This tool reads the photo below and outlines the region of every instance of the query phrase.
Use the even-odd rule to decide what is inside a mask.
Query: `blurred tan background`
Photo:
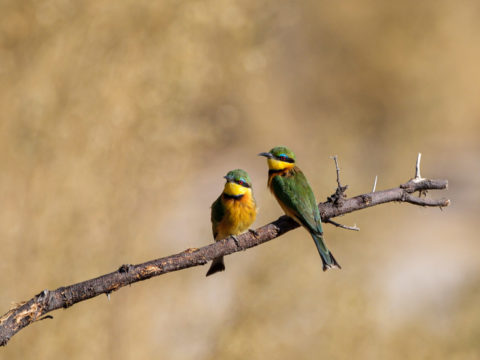
[[[209,206],[222,190],[224,173],[240,166],[251,174],[260,211],[256,227],[277,218],[282,212],[266,188],[266,162],[255,154],[280,144],[292,147],[320,202],[336,189],[333,154],[339,154],[343,183],[349,184],[349,196],[370,191],[375,175],[379,175],[378,189],[393,187],[413,177],[417,152],[422,152],[422,176],[449,179],[450,190],[429,195],[450,198],[453,204],[443,211],[391,203],[336,219],[361,228],[359,234],[325,225],[327,243],[344,270],[324,272],[311,238],[301,228],[260,247],[226,257],[227,272],[205,279],[206,266],[173,273],[125,288],[107,298],[102,296],[53,313],[54,319],[34,324],[17,334],[0,353],[1,359],[147,359],[160,357],[170,359],[352,359],[480,359],[480,275],[478,229],[480,170],[480,3],[476,1],[278,1],[67,1],[0,0],[0,313],[5,313],[14,301],[26,300],[43,289],[53,289],[111,272],[124,263],[138,263],[211,242]]]

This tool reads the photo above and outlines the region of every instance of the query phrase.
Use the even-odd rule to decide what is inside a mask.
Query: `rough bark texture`
[[[6,345],[10,338],[23,328],[38,320],[51,317],[44,315],[59,308],[66,308],[80,302],[102,294],[108,294],[119,289],[124,286],[166,273],[204,264],[217,257],[224,256],[259,245],[282,235],[299,226],[291,219],[284,216],[256,230],[256,233],[250,232],[240,235],[236,239],[230,238],[196,249],[188,249],[180,253],[146,262],[138,265],[123,265],[117,270],[108,274],[76,284],[59,288],[53,291],[44,290],[29,300],[18,304],[0,318],[0,346]],[[320,213],[324,222],[334,217],[384,203],[396,201],[403,202],[424,206],[445,207],[451,202],[447,199],[436,200],[412,195],[417,191],[424,195],[427,190],[437,190],[446,189],[448,185],[447,180],[431,180],[418,177],[396,188],[361,195],[351,198],[345,198],[344,193],[346,187],[339,186],[336,193],[326,202],[319,204]]]

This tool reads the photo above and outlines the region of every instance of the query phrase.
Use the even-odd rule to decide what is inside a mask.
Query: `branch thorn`
[[[413,180],[414,182],[418,182],[424,180],[421,176],[420,171],[421,153],[418,153],[417,161],[416,163],[415,178]]]

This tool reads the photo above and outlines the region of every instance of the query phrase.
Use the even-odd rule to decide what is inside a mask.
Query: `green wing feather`
[[[285,174],[274,176],[271,182],[272,189],[278,201],[292,213],[310,233],[316,245],[318,251],[322,259],[323,267],[324,271],[330,268],[335,267],[341,268],[333,256],[324,243],[322,234],[323,234],[320,215],[313,192],[310,187],[306,178],[299,168],[294,167]]]
[[[211,209],[211,216],[212,230],[214,238],[215,240],[218,233],[217,229],[218,225],[222,220],[225,214],[225,208],[220,195],[214,203],[212,204]]]
[[[295,167],[283,176],[275,176],[272,180],[271,186],[274,193],[278,200],[293,212],[302,223],[311,233],[318,234],[323,234],[320,215],[313,192],[306,178],[300,169]]]

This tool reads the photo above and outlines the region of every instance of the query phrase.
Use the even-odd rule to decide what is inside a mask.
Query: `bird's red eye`
[[[246,181],[242,180],[235,181],[238,182],[236,183],[244,187],[249,187],[248,183]]]
[[[294,160],[285,154],[280,154],[276,156],[277,159],[281,161],[290,163],[294,163]]]

